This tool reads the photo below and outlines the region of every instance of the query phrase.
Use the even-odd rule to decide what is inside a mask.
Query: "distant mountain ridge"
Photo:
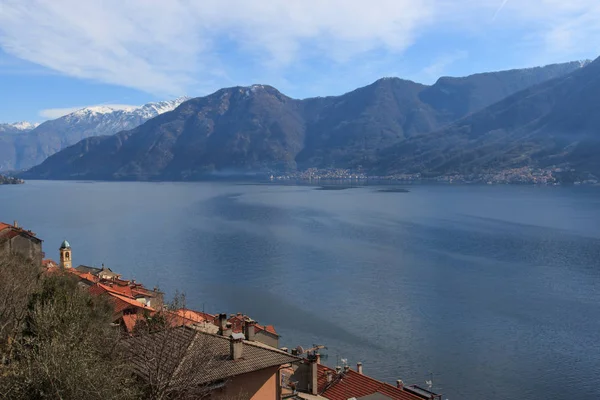
[[[386,149],[378,154],[378,163],[372,168],[387,172],[418,172],[434,175],[457,173],[471,173],[479,171],[527,166],[546,167],[563,165],[576,171],[574,175],[584,175],[589,172],[600,178],[600,115],[597,111],[597,105],[600,100],[600,58],[571,73],[531,87],[511,95],[503,100],[453,123],[437,131],[408,139]]]
[[[243,171],[290,170],[312,167],[365,167],[378,171],[382,160],[394,171],[397,167],[388,157],[401,143],[415,143],[422,137],[458,122],[522,90],[532,90],[538,86],[588,68],[577,62],[530,69],[478,74],[463,78],[441,78],[432,87],[396,78],[385,78],[343,95],[299,100],[293,99],[266,85],[222,89],[208,96],[189,100],[173,111],[162,114],[133,129],[110,136],[88,138],[58,153],[30,171],[26,176],[38,178],[61,179],[194,180],[221,171]]]
[[[131,129],[160,114],[170,111],[189,98],[182,97],[174,100],[151,103],[139,107],[117,108],[106,106],[95,106],[80,109],[57,119],[47,121],[17,137],[7,137],[0,132],[0,171],[25,169],[40,163],[48,157],[64,148],[90,136],[111,135],[123,130]]]
[[[32,123],[25,121],[19,121],[21,122],[9,123],[0,123],[0,134],[11,134],[25,132],[29,131],[35,128],[41,124],[37,123]]]

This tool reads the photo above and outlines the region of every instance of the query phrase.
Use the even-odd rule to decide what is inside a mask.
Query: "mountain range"
[[[36,123],[32,123],[24,121],[13,123],[0,123],[0,134],[15,134],[22,133],[30,131],[35,128],[40,124]]]
[[[418,171],[436,174],[528,165],[533,166],[567,163],[596,171],[593,162],[577,162],[582,140],[595,141],[594,120],[576,110],[592,111],[583,102],[593,100],[593,94],[582,89],[592,84],[600,61],[567,63],[535,68],[477,74],[461,78],[440,78],[434,85],[428,86],[397,78],[385,78],[343,95],[295,100],[266,85],[222,89],[208,96],[190,99],[173,110],[151,119],[137,127],[109,136],[90,137],[54,155],[27,173],[25,177],[58,179],[194,180],[206,177],[216,172],[283,171],[313,167],[363,168],[378,173]],[[586,126],[576,123],[590,120]]]
[[[90,136],[111,135],[123,130],[131,129],[158,115],[172,110],[188,98],[183,97],[174,100],[151,103],[139,107],[117,108],[106,106],[98,106],[83,108],[62,117],[36,125],[28,123],[8,124],[0,124],[0,171],[26,169],[38,164],[51,155]]]

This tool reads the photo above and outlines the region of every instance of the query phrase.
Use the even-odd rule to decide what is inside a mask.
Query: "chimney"
[[[244,336],[240,333],[235,333],[237,334],[232,334],[229,340],[230,340],[230,356],[232,360],[237,360],[242,358],[243,350],[243,340]]]
[[[318,394],[318,364],[316,358],[312,358],[309,360],[310,364],[310,392],[313,396]]]
[[[326,378],[328,383],[331,383],[333,379],[332,372],[329,370],[327,370],[326,373]]]
[[[245,326],[245,336],[246,340],[250,341],[254,341],[255,340],[255,336],[256,322],[250,319],[244,322]]]
[[[348,373],[350,369],[351,368],[347,365],[345,365],[344,368],[344,373]]]
[[[19,228],[18,221],[16,220],[15,219],[13,224],[14,228]]]
[[[280,350],[285,352],[288,353],[289,353],[289,349],[286,347],[281,347]]]
[[[358,362],[357,365],[357,372],[362,375],[363,373],[363,369],[362,362]]]
[[[340,366],[336,366],[335,371],[336,369],[336,374],[340,375],[339,374],[341,373],[342,369]]]
[[[227,318],[226,314],[222,313],[218,315],[218,318],[217,325],[219,329],[219,334],[223,335],[225,330],[225,327],[227,322]]]
[[[398,379],[396,382],[397,384],[397,388],[402,389],[403,389],[404,385],[402,380]]]
[[[315,359],[317,364],[321,364],[321,357],[320,353],[316,352],[315,353]]]
[[[232,336],[233,332],[232,328],[232,324],[229,322],[228,321],[225,325],[225,329],[223,331],[222,335],[226,337],[228,337]]]

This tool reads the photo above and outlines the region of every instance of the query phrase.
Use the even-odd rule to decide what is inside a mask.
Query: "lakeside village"
[[[273,181],[359,181],[363,182],[374,181],[419,182],[424,181],[446,183],[465,184],[469,183],[488,184],[524,184],[547,185],[558,185],[562,182],[568,182],[577,185],[596,185],[600,182],[598,178],[590,174],[584,174],[584,176],[578,176],[574,169],[555,167],[542,169],[530,167],[521,167],[498,171],[482,173],[444,175],[431,178],[426,177],[419,173],[411,174],[397,174],[380,176],[368,175],[360,169],[356,171],[348,169],[322,169],[312,168],[302,171],[297,171],[279,175],[272,174],[270,178]]]
[[[17,178],[9,176],[0,175],[0,185],[5,184],[23,184],[24,182],[24,180]]]
[[[163,302],[164,294],[157,288],[149,289],[139,282],[127,279],[107,266],[95,267],[81,264],[75,267],[75,250],[66,239],[57,250],[58,262],[45,257],[42,247],[43,241],[30,230],[22,229],[16,221],[12,224],[0,223],[0,254],[18,254],[42,266],[43,274],[63,273],[72,274],[81,290],[86,290],[94,296],[105,296],[113,307],[112,326],[121,332],[125,341],[142,341],[142,348],[151,348],[159,334],[135,331],[136,323],[160,312],[170,314],[169,323],[176,334],[170,340],[185,343],[183,357],[170,354],[161,354],[160,364],[169,365],[187,381],[204,386],[209,393],[201,398],[228,399],[231,393],[245,393],[241,398],[254,400],[293,399],[356,400],[360,399],[381,400],[408,400],[441,399],[441,395],[416,385],[405,385],[400,379],[393,384],[382,382],[368,376],[359,361],[354,368],[346,364],[331,368],[321,363],[320,344],[307,349],[298,346],[291,350],[280,346],[280,338],[274,326],[259,323],[243,313],[228,314],[222,313],[212,314],[187,308],[167,309]],[[132,354],[132,363],[141,367],[134,370],[139,379],[149,379],[150,373],[144,369],[143,351]],[[212,354],[211,361],[207,364],[204,352]]]

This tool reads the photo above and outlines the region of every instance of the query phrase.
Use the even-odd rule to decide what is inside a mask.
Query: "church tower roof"
[[[60,248],[63,249],[71,248],[71,247],[68,241],[66,240],[65,239],[62,243]]]

